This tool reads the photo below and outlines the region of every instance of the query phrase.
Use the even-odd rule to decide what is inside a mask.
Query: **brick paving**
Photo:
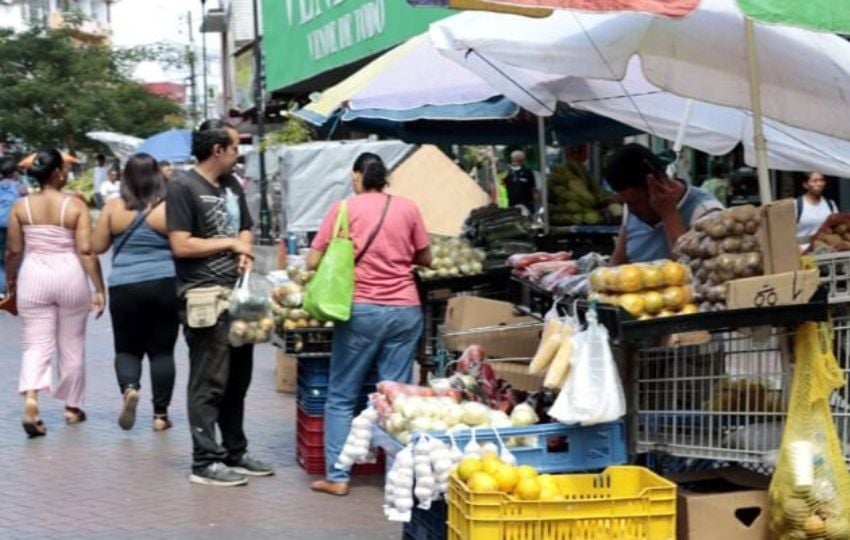
[[[280,538],[289,540],[340,539],[399,539],[401,526],[386,522],[381,511],[382,495],[381,478],[355,478],[350,496],[341,499],[311,493],[307,487],[312,479],[295,462],[294,436],[295,404],[292,396],[274,392],[274,350],[264,346],[255,353],[254,381],[248,395],[246,428],[252,453],[275,464],[277,476],[253,479],[248,487],[220,488],[192,485],[187,481],[191,451],[185,411],[187,352],[181,335],[177,351],[178,378],[171,414],[175,427],[166,433],[155,433],[150,429],[151,413],[147,365],[136,427],[127,433],[116,426],[120,398],[112,364],[112,339],[108,316],[90,324],[87,339],[87,423],[67,427],[62,420],[63,404],[44,393],[40,399],[42,416],[48,428],[48,436],[28,441],[20,425],[21,401],[16,391],[20,358],[20,321],[0,312],[0,460],[4,465],[0,477],[0,539],[101,539],[106,540]]]

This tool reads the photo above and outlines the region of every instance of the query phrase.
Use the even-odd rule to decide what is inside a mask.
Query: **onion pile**
[[[481,274],[484,269],[484,262],[487,254],[482,250],[473,248],[468,240],[459,238],[450,238],[439,236],[431,236],[431,247],[433,259],[431,267],[418,269],[419,276],[424,280],[432,279],[464,276]]]

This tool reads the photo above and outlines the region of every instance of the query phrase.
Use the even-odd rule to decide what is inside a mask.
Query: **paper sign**
[[[769,307],[807,303],[811,299],[819,284],[819,272],[815,269],[798,271],[734,280],[727,283],[727,308],[732,309],[737,309]]]

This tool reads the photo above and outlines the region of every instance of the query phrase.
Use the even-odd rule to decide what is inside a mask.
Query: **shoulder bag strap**
[[[391,195],[387,195],[387,197],[380,220],[371,234],[363,248],[357,256],[355,260],[355,265],[359,263],[359,262],[370,248],[380,230],[385,220],[391,200]]]
[[[803,209],[803,196],[801,196],[797,198],[796,203],[797,223],[801,222],[800,221]]]
[[[114,246],[112,257],[114,261],[126,243],[133,234],[149,216],[156,207],[165,200],[162,199],[152,205],[144,214],[140,214],[140,219],[137,217],[136,221],[131,226],[118,244]]]

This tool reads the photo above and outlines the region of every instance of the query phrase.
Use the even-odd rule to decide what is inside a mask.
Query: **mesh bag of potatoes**
[[[688,265],[694,277],[695,302],[699,304],[700,311],[709,311],[725,309],[726,297],[726,282],[736,279],[763,275],[763,262],[761,248],[757,235],[761,222],[761,217],[757,209],[749,204],[713,213],[696,222],[691,230],[680,238],[673,252],[679,262]]]
[[[829,399],[832,391],[844,385],[843,376],[832,350],[832,330],[828,324],[805,323],[798,328],[794,341],[795,368],[788,415],[776,468],[769,490],[769,526],[775,540],[823,539],[828,540],[850,540],[850,477],[829,407]]]

